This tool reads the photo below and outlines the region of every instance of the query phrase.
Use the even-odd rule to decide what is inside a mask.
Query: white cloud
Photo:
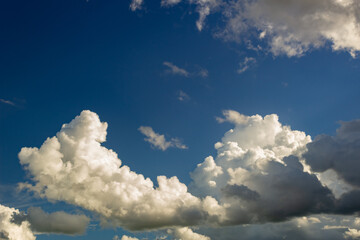
[[[126,236],[127,235],[123,235],[121,239],[122,240],[140,240],[138,238]],[[119,240],[119,238],[116,239]]]
[[[211,216],[211,212],[207,212],[207,208],[203,206],[205,202],[187,192],[187,187],[175,177],[169,178],[162,176],[157,177],[158,187],[154,187],[154,183],[148,178],[134,172],[127,166],[121,166],[121,162],[116,153],[100,145],[106,140],[107,123],[102,123],[94,112],[84,111],[68,124],[64,124],[55,137],[49,138],[44,142],[40,149],[36,148],[23,148],[19,154],[20,162],[32,177],[31,181],[35,184],[25,183],[20,186],[31,190],[42,198],[46,198],[51,201],[64,201],[70,204],[76,205],[99,214],[102,218],[103,224],[109,224],[124,227],[128,229],[146,229],[180,225],[193,225],[204,220],[205,216]]]
[[[19,210],[1,205],[0,206],[0,239],[9,240],[35,240],[36,238],[30,228],[30,224],[27,220],[20,223],[22,224],[17,224],[12,221],[14,213],[15,214],[20,214]]]
[[[247,124],[250,119],[253,118],[261,118],[261,116],[259,115],[251,116],[251,117],[243,115],[236,111],[232,110],[225,110],[224,109],[223,114],[225,118],[220,117],[216,117],[216,119],[219,123],[228,122],[238,125],[245,124]]]
[[[164,63],[163,61],[163,66],[164,64],[167,68],[168,66],[167,72],[171,73],[175,75],[181,75],[187,77],[189,76],[189,72],[184,69],[181,68],[177,66],[170,62],[165,61]]]
[[[143,0],[132,0],[130,6],[130,8],[132,11],[141,10],[143,6],[144,2]]]
[[[205,21],[206,18],[209,14],[220,6],[222,2],[222,0],[190,0],[191,5],[192,4],[194,4],[197,6],[196,9],[199,14],[199,18],[196,22],[196,26],[200,32],[201,31],[202,31]]]
[[[184,91],[180,90],[180,92],[179,90],[177,94],[178,96],[178,100],[181,101],[188,101],[190,100],[190,96],[186,93]]]
[[[349,228],[344,234],[344,237],[347,239],[359,239],[360,237],[360,230],[354,229]]]
[[[152,146],[159,149],[163,151],[167,150],[169,147],[173,147],[181,149],[187,149],[188,147],[181,142],[178,138],[173,138],[169,141],[166,140],[164,135],[161,135],[155,132],[154,131],[151,127],[145,126],[140,126],[138,130],[143,134],[146,136],[145,141],[149,142]]]
[[[285,55],[289,57],[304,55],[307,51],[320,48],[330,44],[334,51],[348,51],[354,58],[360,50],[360,28],[359,21],[360,5],[358,1],[354,0],[325,0],[319,1],[307,0],[297,1],[293,0],[289,1],[275,0],[246,0],[242,1],[238,0],[233,1],[219,0],[190,0],[189,4],[194,4],[199,15],[199,19],[195,22],[199,32],[203,29],[206,17],[211,14],[217,12],[221,12],[224,17],[224,28],[215,35],[226,40],[248,42],[252,39],[250,36],[258,36],[256,41],[261,41],[267,44],[265,48],[275,56],[280,55]],[[180,2],[180,0],[170,1],[162,0],[169,3],[161,5],[171,6]]]
[[[169,233],[173,235],[176,239],[183,240],[210,240],[210,238],[206,236],[193,232],[192,229],[191,229],[187,227],[183,227],[181,228],[176,228],[172,230],[169,231]]]
[[[256,64],[256,59],[252,57],[245,57],[244,61],[239,64],[239,69],[236,71],[240,74],[246,71],[252,66],[255,64]]]

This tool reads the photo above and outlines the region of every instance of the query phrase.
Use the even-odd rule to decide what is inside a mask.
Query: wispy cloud
[[[152,146],[159,149],[163,151],[167,150],[169,147],[173,147],[181,149],[187,149],[188,147],[181,142],[178,138],[173,138],[169,141],[166,140],[164,135],[159,134],[154,131],[151,127],[147,126],[140,126],[138,130],[143,134],[146,136],[145,141],[149,142]]]
[[[177,97],[179,101],[188,101],[190,100],[190,96],[188,94],[181,90],[179,90],[177,94]]]
[[[5,104],[10,105],[15,107],[17,105],[15,103],[9,100],[1,99],[0,98],[0,102]]]
[[[179,75],[187,77],[189,76],[189,72],[186,70],[177,66],[170,62],[165,61],[164,63],[163,61],[163,66],[164,64],[167,68],[168,66],[167,72],[175,75]]]
[[[246,71],[252,66],[256,64],[256,59],[252,57],[245,57],[244,61],[239,64],[239,69],[236,71],[240,74],[245,72]]]
[[[143,0],[132,0],[131,5],[130,3],[130,8],[132,11],[141,10],[143,6],[144,2]]]
[[[209,74],[207,69],[201,68],[199,72],[198,71],[198,75],[199,75],[204,78],[207,78]]]
[[[181,0],[161,0],[161,6],[166,7],[172,6],[177,4],[181,2]]]

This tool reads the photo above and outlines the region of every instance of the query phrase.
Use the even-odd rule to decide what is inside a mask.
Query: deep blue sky
[[[42,0],[35,1],[5,0],[0,5],[0,98],[15,103],[15,106],[0,102],[0,185],[11,185],[28,179],[16,156],[22,147],[39,147],[47,137],[54,136],[63,123],[69,122],[85,108],[98,113],[101,120],[109,123],[107,143],[103,144],[118,153],[121,160],[132,169],[154,180],[157,175],[177,176],[186,184],[190,182],[189,172],[208,155],[216,153],[213,146],[231,126],[217,123],[214,117],[221,116],[222,110],[233,109],[247,115],[277,113],[282,123],[290,125],[294,129],[304,131],[314,137],[320,133],[334,134],[338,121],[360,118],[360,109],[356,106],[360,101],[360,62],[344,52],[334,52],[328,47],[308,52],[305,56],[289,58],[285,56],[275,57],[271,55],[247,50],[243,44],[226,42],[213,36],[215,31],[209,26],[216,27],[215,17],[209,19],[204,30],[200,33],[195,26],[197,15],[186,3],[175,8],[161,8],[158,1],[148,1],[145,11],[135,12],[129,11],[129,1]],[[152,126],[154,130],[172,137],[179,137],[190,148],[186,150],[170,149],[164,152],[151,148],[137,128],[142,125]],[[168,61],[194,74],[187,77],[167,73],[163,61]],[[75,239],[99,239],[99,235],[111,239],[115,233],[112,229],[104,231],[89,230],[87,235]],[[257,63],[244,73],[236,73],[240,63],[246,55],[257,58]],[[192,98],[185,102],[178,101],[177,94],[181,89]],[[195,74],[200,69],[208,69],[208,78]],[[56,237],[43,235],[37,239],[57,239]],[[46,210],[51,211],[53,206],[44,204]],[[0,203],[8,203],[10,199],[0,199]],[[68,239],[62,235],[58,239]]]

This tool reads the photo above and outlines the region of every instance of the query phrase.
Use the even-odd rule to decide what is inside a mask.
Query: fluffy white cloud
[[[144,2],[143,0],[132,0],[130,6],[130,8],[132,11],[141,10],[143,6]]]
[[[184,228],[175,228],[174,230],[170,230],[169,233],[173,235],[176,239],[183,240],[210,240],[210,238],[206,236],[193,232],[192,229],[191,229],[187,227],[182,227]]]
[[[30,224],[27,220],[20,223],[22,224],[17,224],[12,221],[13,219],[13,215],[16,214],[20,214],[19,210],[1,205],[0,206],[0,239],[5,240],[35,240],[36,238],[32,232],[30,228]]]
[[[165,61],[164,63],[163,61],[163,65],[169,68],[167,70],[166,72],[176,75],[179,75],[187,77],[189,76],[189,72],[186,70],[177,66],[170,62]]]
[[[44,142],[40,149],[36,148],[23,148],[19,154],[20,162],[30,174],[34,184],[27,183],[21,185],[37,193],[41,197],[53,201],[64,201],[95,212],[103,216],[103,222],[131,229],[146,229],[179,225],[193,225],[203,221],[205,215],[209,215],[204,208],[201,200],[187,192],[187,187],[175,177],[169,178],[160,175],[157,179],[159,186],[155,188],[151,180],[130,170],[129,166],[121,166],[121,162],[116,153],[100,145],[106,138],[107,123],[102,123],[94,112],[84,111],[68,124],[64,124],[55,137],[49,138]]]
[[[145,141],[149,142],[152,146],[161,150],[164,151],[170,147],[173,147],[181,149],[187,149],[188,147],[181,142],[178,138],[173,138],[169,141],[166,140],[164,135],[159,134],[155,132],[154,131],[151,127],[145,126],[140,126],[138,130],[143,134],[146,136]]]
[[[138,238],[126,236],[127,235],[123,235],[121,239],[122,240],[140,240]],[[116,239],[115,236],[113,240],[120,240],[116,235]]]
[[[260,38],[267,39],[269,43],[271,52],[275,55],[285,54],[288,56],[299,56],[311,48],[318,48],[323,46],[328,42],[332,44],[333,50],[345,50],[354,55],[356,51],[360,51],[360,32],[358,15],[360,8],[358,1],[348,1],[344,5],[344,1],[332,0],[315,1],[309,0],[297,1],[293,0],[289,1],[273,0],[258,0],[252,1],[236,2],[242,6],[231,6],[233,14],[229,19],[233,24],[227,26],[227,37],[235,37],[242,34],[244,21],[250,22],[250,27],[254,27],[257,31],[261,32]]]

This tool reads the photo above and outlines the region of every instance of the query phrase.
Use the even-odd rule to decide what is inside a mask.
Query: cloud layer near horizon
[[[32,177],[32,183],[26,183],[22,186],[51,201],[63,201],[100,214],[103,223],[135,230],[166,228],[177,226],[219,226],[286,221],[292,218],[324,213],[351,214],[360,210],[358,191],[350,189],[335,197],[333,187],[321,181],[319,175],[328,170],[328,167],[314,169],[312,161],[308,163],[307,146],[312,146],[311,138],[303,132],[294,130],[280,123],[277,115],[273,114],[263,117],[259,115],[246,116],[232,110],[224,112],[224,118],[218,118],[218,122],[231,122],[235,127],[227,131],[221,141],[215,144],[217,157],[209,156],[190,174],[193,180],[189,188],[175,177],[169,178],[162,176],[157,177],[158,187],[148,178],[134,172],[127,166],[123,165],[115,152],[100,145],[106,140],[107,123],[102,122],[94,112],[84,111],[68,124],[64,124],[55,137],[48,138],[40,148],[23,148],[19,154],[20,161]],[[359,134],[345,135],[346,129],[351,129],[352,133],[358,131],[357,122],[345,124],[339,130],[337,138],[346,136],[347,140],[343,144],[358,142]],[[342,177],[344,181],[353,184],[345,175],[343,169],[332,167],[334,171]],[[190,230],[174,230],[174,234],[191,235]],[[359,157],[355,151],[349,162],[356,161]],[[351,164],[342,166],[347,169]]]

